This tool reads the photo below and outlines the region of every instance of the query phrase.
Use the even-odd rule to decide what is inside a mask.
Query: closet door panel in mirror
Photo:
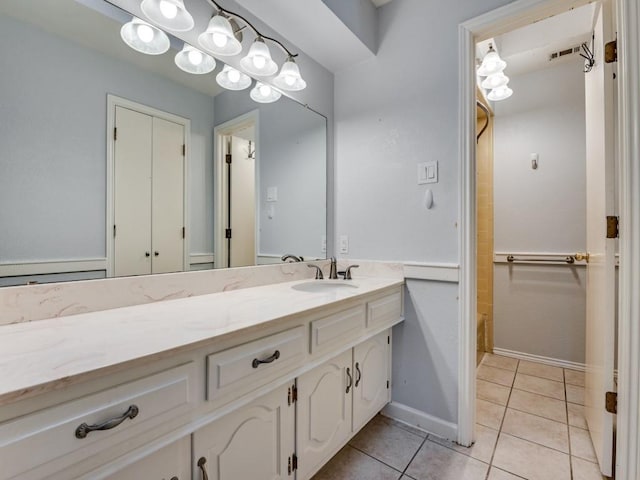
[[[152,117],[118,106],[116,110],[116,128],[114,178],[114,220],[114,272],[115,276],[151,274],[151,213],[152,139]]]

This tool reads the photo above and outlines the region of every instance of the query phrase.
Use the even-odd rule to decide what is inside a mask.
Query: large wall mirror
[[[178,69],[173,60],[184,44],[171,36],[171,48],[164,55],[150,56],[135,52],[120,39],[120,28],[132,15],[103,0],[6,0],[0,3],[0,54],[3,60],[0,88],[0,286],[142,274],[275,263],[288,253],[310,259],[326,257],[326,118],[283,95],[276,103],[258,104],[249,99],[249,91],[227,91],[218,86],[214,78],[224,65],[205,75],[191,75]]]

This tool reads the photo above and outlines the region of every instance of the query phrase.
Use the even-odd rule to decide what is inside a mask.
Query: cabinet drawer
[[[57,469],[85,459],[110,447],[127,440],[186,412],[194,401],[195,376],[193,362],[178,367],[25,416],[0,425],[0,464],[2,468],[0,478],[10,478],[54,460]],[[91,427],[110,422],[113,428],[93,431]],[[136,411],[128,418],[124,413]],[[88,425],[83,434],[81,425]]]
[[[338,347],[341,343],[345,343],[350,339],[355,337],[360,333],[364,331],[365,325],[365,312],[363,304],[321,319],[311,321],[311,341],[310,350],[312,354],[323,352]]]
[[[207,398],[211,401],[229,401],[275,380],[300,365],[304,354],[305,342],[305,333],[303,325],[289,330],[211,355],[207,356]]]
[[[400,291],[367,303],[367,328],[382,326],[386,324],[390,324],[397,321],[402,316],[402,300]]]

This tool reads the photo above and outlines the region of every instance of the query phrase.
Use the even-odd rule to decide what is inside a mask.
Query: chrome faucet
[[[336,259],[335,257],[331,257],[330,262],[330,268],[329,279],[338,279],[337,272],[337,266]]]
[[[301,256],[297,256],[292,254],[286,254],[281,257],[282,262],[287,262],[285,261],[290,260],[293,262],[303,262],[304,260],[305,259]]]

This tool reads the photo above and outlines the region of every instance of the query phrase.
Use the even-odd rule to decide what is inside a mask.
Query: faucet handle
[[[315,279],[317,280],[321,280],[324,278],[323,275],[321,268],[319,266],[312,264],[311,264],[306,265],[310,268],[315,268],[316,270],[315,275]]]
[[[351,269],[360,267],[358,266],[360,265],[351,265],[347,267],[345,271],[338,272],[339,275],[343,275],[344,279],[347,280],[352,280]]]

